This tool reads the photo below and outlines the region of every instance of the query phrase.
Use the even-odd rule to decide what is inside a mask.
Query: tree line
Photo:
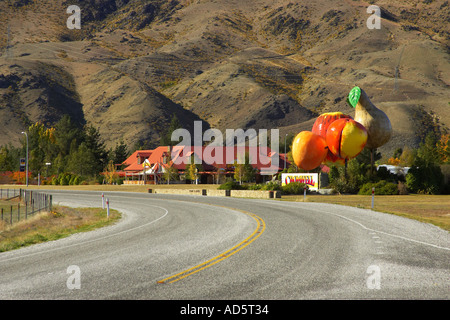
[[[97,129],[91,125],[79,125],[71,120],[70,116],[64,115],[52,128],[38,122],[29,126],[27,133],[28,137],[29,163],[29,170],[34,177],[40,174],[42,178],[65,173],[70,173],[80,176],[81,180],[92,179],[101,179],[100,173],[106,170],[108,163],[119,164],[126,160],[129,154],[126,144],[122,141],[116,144],[114,148],[107,149]],[[27,137],[23,135],[21,139],[21,146],[16,147],[11,144],[0,146],[0,171],[18,172],[20,165],[20,158],[26,158]]]

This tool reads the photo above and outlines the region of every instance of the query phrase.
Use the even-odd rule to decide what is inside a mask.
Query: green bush
[[[281,187],[282,193],[285,194],[297,195],[305,193],[304,192],[304,187],[306,186],[308,191],[308,187],[303,183],[297,182],[294,182],[290,183]]]
[[[78,175],[70,173],[62,173],[52,178],[51,183],[53,185],[79,185],[82,181],[83,179]]]
[[[237,182],[233,180],[230,180],[220,185],[218,189],[221,190],[242,190],[246,188],[244,187]]]
[[[58,177],[54,176],[51,181],[51,184],[54,185],[59,185],[59,181]]]
[[[399,193],[398,186],[397,184],[383,180],[380,181],[375,183],[367,183],[362,186],[358,193],[360,195],[371,195],[372,193],[372,189],[374,186],[375,190],[375,194],[378,195],[396,195]]]
[[[246,186],[246,189],[249,190],[260,190],[265,186],[262,184],[250,184]]]
[[[424,164],[421,166],[412,166],[408,172],[406,176],[406,184],[409,191],[414,193],[433,194],[440,194],[443,190],[445,193],[444,186],[444,177],[441,170],[439,166],[431,164]]]
[[[69,185],[70,179],[70,178],[69,174],[65,173],[63,173],[58,176],[59,180],[59,185]]]
[[[262,185],[260,189],[261,190],[265,190],[274,191],[281,190],[281,188],[280,184],[276,182],[271,181],[267,183]]]

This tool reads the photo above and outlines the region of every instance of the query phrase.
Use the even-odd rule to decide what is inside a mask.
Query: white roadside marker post
[[[374,208],[374,201],[375,187],[373,187],[372,190],[372,204],[371,205],[373,211]]]
[[[102,193],[102,209],[105,209],[105,202],[104,193]]]
[[[107,209],[107,217],[109,220],[110,211],[109,204],[109,200],[107,197],[106,201]]]

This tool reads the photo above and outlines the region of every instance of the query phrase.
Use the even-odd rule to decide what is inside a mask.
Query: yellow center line
[[[233,209],[244,213],[252,217],[257,222],[257,226],[253,233],[245,239],[239,243],[228,250],[216,256],[215,257],[195,266],[176,274],[156,282],[160,284],[167,283],[172,283],[180,280],[200,271],[212,266],[221,261],[233,255],[241,250],[247,246],[259,237],[264,231],[266,226],[264,220],[258,216],[252,213],[237,209]]]

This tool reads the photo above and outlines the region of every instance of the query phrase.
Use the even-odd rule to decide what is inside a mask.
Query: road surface
[[[225,299],[239,300],[356,299],[448,299],[450,295],[450,240],[448,232],[431,225],[392,215],[361,209],[328,204],[291,202],[221,197],[189,196],[118,192],[111,192],[104,195],[109,198],[111,208],[123,212],[123,218],[116,224],[93,231],[0,254],[0,299],[188,299],[192,300]],[[101,192],[51,191],[54,204],[82,207],[101,207]]]

